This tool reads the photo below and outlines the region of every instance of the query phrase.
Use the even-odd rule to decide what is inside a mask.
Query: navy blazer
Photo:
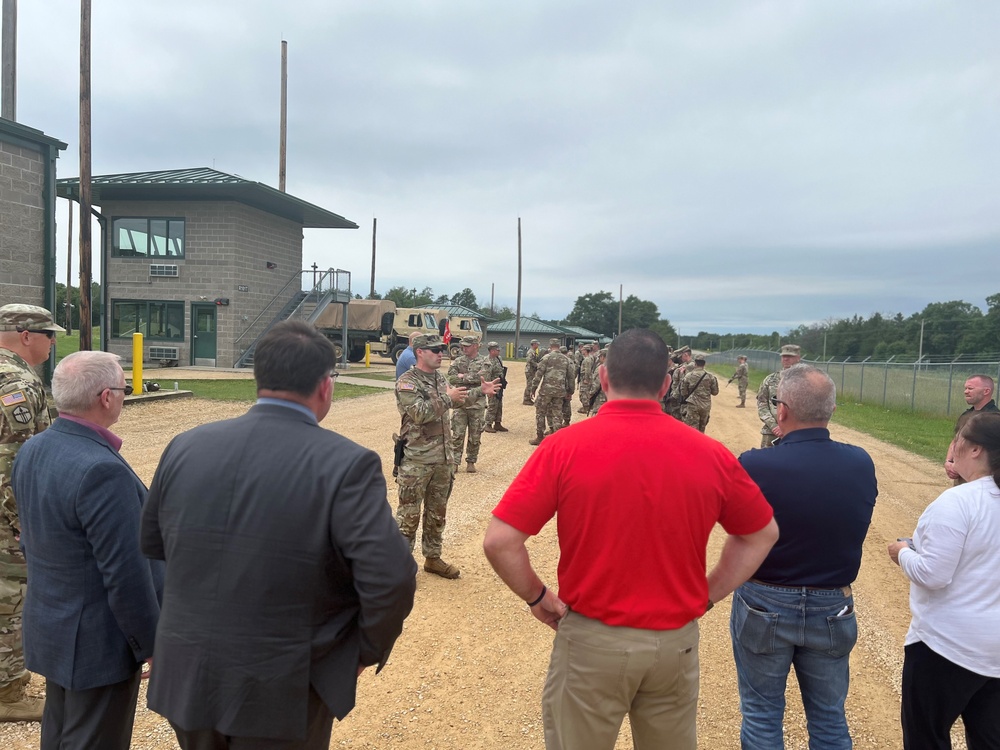
[[[149,557],[166,559],[166,586],[147,705],[184,730],[213,729],[229,736],[295,739],[305,737],[309,690],[314,688],[334,716],[341,719],[354,707],[358,665],[384,664],[414,601],[416,566],[387,502],[385,481],[378,455],[333,432],[320,427],[312,416],[285,404],[258,404],[240,418],[201,426],[176,437],[166,448],[154,477],[142,521],[142,549]]]
[[[23,636],[26,667],[69,690],[84,690],[118,683],[130,677],[152,653],[159,610],[157,590],[162,590],[162,564],[151,564],[139,550],[139,523],[147,489],[122,457],[97,431],[61,417],[43,432],[29,439],[17,454],[11,477],[21,525],[21,544],[26,556],[29,583],[23,611]]]

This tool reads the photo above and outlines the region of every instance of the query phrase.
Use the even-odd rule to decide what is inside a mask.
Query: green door
[[[217,343],[216,338],[216,312],[217,308],[215,304],[209,304],[191,303],[192,333],[191,364],[198,366],[216,366]]]

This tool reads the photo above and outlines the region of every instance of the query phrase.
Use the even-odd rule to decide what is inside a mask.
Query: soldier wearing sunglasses
[[[51,312],[44,308],[26,304],[8,304],[0,308],[0,564],[0,698],[0,721],[37,721],[41,719],[45,700],[26,696],[25,688],[31,676],[25,671],[21,629],[21,616],[27,577],[26,563],[19,544],[20,526],[11,481],[11,470],[15,456],[26,440],[49,426],[50,420],[45,390],[33,368],[50,359],[56,333],[66,330],[55,324]]]

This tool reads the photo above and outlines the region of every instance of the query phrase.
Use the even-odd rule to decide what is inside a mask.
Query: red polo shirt
[[[703,614],[707,603],[706,544],[716,522],[730,534],[745,535],[759,531],[772,519],[772,508],[729,450],[720,443],[662,413],[658,403],[650,400],[616,400],[606,403],[595,416],[547,437],[531,456],[492,513],[524,534],[535,535],[555,515],[560,549],[558,596],[578,613],[609,625],[658,630],[677,629]]]

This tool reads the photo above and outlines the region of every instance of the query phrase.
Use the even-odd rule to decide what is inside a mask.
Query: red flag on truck
[[[449,344],[451,339],[450,326],[450,321],[446,320],[444,327],[444,331],[442,337],[444,343]]]

